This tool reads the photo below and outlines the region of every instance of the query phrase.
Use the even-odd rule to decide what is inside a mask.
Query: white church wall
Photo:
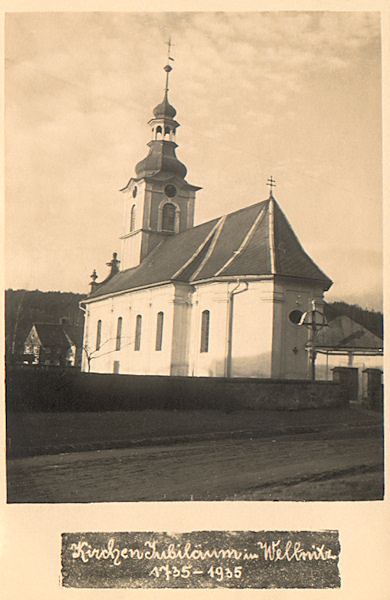
[[[273,302],[273,282],[269,280],[248,282],[248,289],[234,296],[232,334],[231,367],[231,376],[236,377],[271,377],[271,366]],[[197,376],[213,376],[222,377],[227,375],[228,334],[229,322],[229,293],[238,285],[236,281],[230,283],[226,282],[218,282],[211,284],[198,285],[193,297],[193,303],[191,323],[190,362],[189,374]],[[201,352],[201,335],[202,313],[206,310],[210,310],[209,352]],[[243,283],[239,289],[244,289]]]
[[[217,377],[223,377],[225,373],[227,336],[228,284],[225,282],[218,282],[210,284],[198,285],[192,299],[193,304],[191,318],[190,345],[190,356],[189,375]],[[207,310],[210,312],[209,331],[208,352],[201,352],[201,333],[202,313]]]
[[[122,241],[122,252],[121,254],[122,258],[121,265],[122,269],[126,269],[131,268],[137,265],[140,261],[141,251],[141,247],[142,239],[138,231],[134,233],[128,234]]]
[[[87,372],[89,367],[91,372],[111,372],[111,361],[110,357],[114,347],[114,341],[112,335],[112,299],[105,299],[95,303],[88,304],[83,347],[83,353],[82,368]],[[100,349],[97,351],[97,326],[99,321],[101,321],[100,338]],[[88,357],[90,357],[90,365],[88,368]]]
[[[136,266],[140,261],[142,244],[144,235],[140,230],[144,227],[145,214],[148,204],[147,192],[145,189],[145,182],[133,183],[126,192],[124,215],[124,219],[121,254],[122,260],[121,266],[122,270]],[[131,231],[131,212],[134,205],[135,207],[135,218],[133,231]]]
[[[127,372],[140,374],[144,373],[166,375],[170,375],[170,365],[172,342],[173,312],[174,286],[168,285],[137,292],[133,292],[131,302],[131,310],[132,316],[130,320],[133,333],[135,338],[136,319],[138,314],[142,315],[142,328],[140,350],[135,350],[134,343],[130,348],[130,360],[129,367]],[[156,349],[157,314],[163,312],[163,326],[161,351]]]
[[[87,331],[88,335],[87,347],[92,351],[91,372],[113,372],[115,362],[118,373],[139,374],[152,374],[169,375],[171,371],[173,321],[175,289],[173,285],[169,285],[131,292],[95,302],[88,305],[89,314]],[[157,314],[163,311],[163,329],[161,350],[156,350]],[[139,351],[135,347],[137,314],[142,316],[140,343]],[[116,337],[118,317],[122,317],[122,332],[120,350],[116,349]],[[102,321],[101,336],[101,349],[96,351],[96,341],[97,323],[100,319]],[[83,370],[87,370],[87,364],[84,360]]]
[[[270,279],[262,281],[252,281],[248,283],[248,289],[234,295],[233,306],[232,365],[232,377],[260,377],[267,378],[271,377],[272,324],[273,316],[273,290],[274,284]],[[238,290],[244,289],[243,284]],[[236,286],[230,285],[231,289]]]
[[[238,285],[236,281],[198,284],[194,292],[192,286],[182,283],[170,284],[122,294],[88,304],[88,315],[85,331],[85,343],[87,351],[91,354],[90,368],[92,372],[114,372],[133,374],[179,375],[222,377],[227,375],[229,314],[229,293]],[[307,378],[307,354],[305,347],[307,340],[307,328],[292,323],[288,317],[292,310],[307,311],[311,306],[311,300],[316,298],[318,310],[322,307],[321,290],[291,282],[274,284],[272,280],[250,281],[246,290],[243,283],[234,296],[232,330],[231,377],[250,377],[302,379]],[[202,316],[203,311],[210,311],[208,351],[201,351],[201,338]],[[163,312],[163,333],[161,350],[156,349],[157,314]],[[140,349],[135,350],[135,338],[137,315],[142,317]],[[122,317],[122,329],[120,350],[115,347],[118,317]],[[101,319],[101,349],[96,351],[97,323]],[[83,369],[88,371],[88,363],[84,352]]]
[[[189,333],[191,325],[192,295],[192,287],[187,284],[175,284],[175,296],[173,302],[173,317],[172,340],[171,369],[171,375],[184,376],[189,375],[189,354],[190,350],[189,343]]]
[[[275,305],[274,326],[273,371],[273,377],[280,377],[290,379],[306,379],[308,372],[308,356],[305,348],[308,337],[308,331],[306,327],[293,323],[289,317],[292,311],[298,310],[303,313],[312,309],[312,300],[316,300],[316,308],[321,312],[323,304],[323,295],[321,290],[313,286],[308,286],[303,283],[279,280],[275,285],[275,295],[279,298],[279,302]]]
[[[144,220],[144,207],[147,202],[144,202],[145,196],[145,182],[141,181],[139,182],[134,182],[125,193],[126,196],[124,205],[125,207],[125,211],[123,233],[126,234],[130,232],[131,211],[134,204],[136,207],[135,224],[134,231],[142,228]]]

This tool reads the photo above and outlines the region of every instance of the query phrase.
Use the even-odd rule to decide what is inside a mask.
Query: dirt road
[[[85,502],[191,500],[278,499],[277,490],[288,486],[292,489],[298,485],[295,500],[312,500],[300,483],[311,481],[340,481],[340,476],[356,478],[359,484],[367,473],[371,477],[376,474],[377,484],[375,494],[380,497],[383,459],[383,443],[380,436],[365,433],[363,438],[355,432],[354,437],[339,439],[319,439],[312,435],[299,434],[271,439],[232,439],[140,448],[94,451],[8,460],[8,502]],[[327,500],[362,499],[364,498],[343,498],[339,487],[331,486],[325,493]]]

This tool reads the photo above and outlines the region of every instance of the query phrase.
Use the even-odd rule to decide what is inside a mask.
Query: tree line
[[[342,301],[337,301],[330,303],[325,303],[324,308],[324,312],[328,322],[339,316],[343,315],[347,316],[379,337],[383,339],[383,316],[382,312],[365,309],[356,304],[352,305]]]
[[[66,318],[69,324],[83,326],[84,314],[79,307],[79,302],[84,299],[86,295],[69,292],[60,292],[56,291],[44,292],[37,290],[32,291],[7,289],[5,293],[5,329],[6,355],[12,353],[19,354],[23,353],[25,340],[31,328],[33,323],[60,323],[61,318]]]

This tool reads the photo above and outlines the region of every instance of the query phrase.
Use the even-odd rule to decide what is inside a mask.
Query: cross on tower
[[[272,192],[274,187],[276,187],[276,183],[272,176],[271,174],[271,176],[267,181],[267,185],[270,186],[270,196],[272,196]]]
[[[171,41],[171,37],[170,36],[168,43],[167,41],[168,51],[168,62],[169,60],[173,61],[175,60],[171,57],[170,53],[171,51],[171,48],[173,45]]]
[[[174,60],[170,55],[170,53],[172,45],[171,39],[170,37],[168,43],[167,41],[168,49],[168,59],[167,64],[164,68],[164,69],[166,73],[166,84],[165,89],[166,93],[168,92],[169,74],[172,69],[172,68],[169,63],[169,61],[174,61]]]

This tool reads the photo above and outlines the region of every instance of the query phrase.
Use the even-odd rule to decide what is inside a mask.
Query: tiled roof
[[[182,281],[193,283],[214,278],[279,275],[318,281],[327,290],[333,283],[315,264],[305,252],[296,237],[284,214],[272,196],[266,200],[205,223],[164,240],[159,246],[136,267],[120,272],[105,284],[96,288],[87,300],[109,294],[170,281]]]
[[[348,316],[342,315],[331,321],[328,326],[318,333],[317,347],[324,349],[343,350],[383,350],[383,340],[358,323],[354,321]]]
[[[83,333],[84,329],[83,326],[74,325],[70,324],[65,324],[64,323],[63,328],[66,333],[72,341],[75,346],[79,348],[82,346],[83,338]]]
[[[77,346],[81,346],[82,342],[82,336],[83,328],[78,326],[47,323],[34,323],[35,328],[42,345],[46,348],[52,347],[63,348],[69,348],[70,344],[64,330],[65,329],[73,343]]]

